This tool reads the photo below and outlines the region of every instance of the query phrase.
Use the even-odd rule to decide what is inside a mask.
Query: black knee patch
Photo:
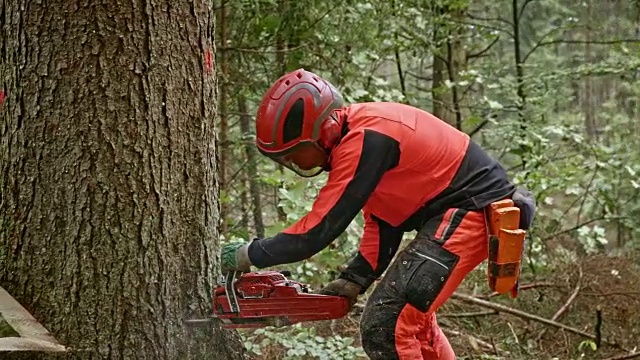
[[[374,360],[391,360],[398,359],[398,355],[395,346],[395,329],[397,320],[402,307],[388,304],[376,304],[367,308],[361,317],[360,330],[362,346],[369,359]]]
[[[400,254],[396,262],[400,275],[397,279],[393,279],[398,287],[398,291],[405,294],[407,302],[422,312],[426,312],[444,287],[459,259],[459,257],[432,241],[423,238],[414,240],[414,241],[407,250]]]
[[[399,359],[395,346],[395,329],[400,313],[407,303],[425,313],[440,293],[460,258],[428,238],[419,236],[405,249],[400,253],[395,261],[389,268],[385,276],[372,293],[361,317],[360,328],[363,348],[371,360],[388,360]]]

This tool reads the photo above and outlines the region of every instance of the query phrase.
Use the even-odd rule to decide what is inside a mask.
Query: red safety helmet
[[[279,78],[267,91],[258,109],[256,123],[256,143],[259,150],[262,154],[305,177],[316,176],[325,169],[329,153],[339,137],[341,132],[340,123],[334,111],[342,108],[344,102],[342,96],[332,84],[313,73],[302,69],[298,69]]]

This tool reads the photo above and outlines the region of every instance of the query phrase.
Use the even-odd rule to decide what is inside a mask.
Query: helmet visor
[[[314,142],[307,141],[299,143],[284,151],[276,154],[274,153],[265,153],[266,156],[293,171],[303,177],[313,177],[319,175],[325,168],[327,160],[327,155],[323,149]]]

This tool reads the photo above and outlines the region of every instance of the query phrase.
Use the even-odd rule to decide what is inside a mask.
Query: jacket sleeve
[[[394,227],[382,220],[365,212],[365,225],[363,234],[358,251],[347,267],[339,277],[359,284],[362,288],[361,293],[364,293],[371,285],[386,270],[397,251],[401,242],[404,231],[398,228]]]
[[[361,210],[385,173],[398,164],[400,153],[399,144],[394,138],[372,130],[367,129],[348,133],[331,153],[331,167],[327,183],[319,192],[310,212],[293,225],[272,237],[253,240],[248,249],[249,258],[254,266],[261,268],[300,261],[309,258],[324,249],[342,233]]]

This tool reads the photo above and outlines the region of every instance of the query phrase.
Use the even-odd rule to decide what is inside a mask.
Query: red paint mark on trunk
[[[0,90],[0,106],[2,106],[4,102],[5,98],[5,92],[4,90]]]
[[[210,48],[205,50],[204,58],[205,66],[205,70],[207,74],[211,74],[213,70],[213,54]]]

